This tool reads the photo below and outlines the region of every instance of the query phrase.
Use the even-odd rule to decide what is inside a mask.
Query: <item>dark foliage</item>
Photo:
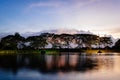
[[[120,38],[115,44],[113,47],[113,49],[120,49]]]
[[[20,35],[20,34],[16,32],[14,35],[9,35],[5,37],[2,38],[0,42],[0,49],[8,49],[6,50],[11,49],[13,50],[18,49],[22,49],[26,50],[33,49],[44,49],[46,45],[50,44],[49,43],[51,44],[53,49],[62,49],[64,46],[64,48],[68,48],[68,49],[72,48],[71,43],[73,43],[73,42],[78,45],[75,49],[85,48],[89,48],[92,49],[92,45],[97,45],[95,46],[102,45],[104,44],[105,48],[110,49],[109,45],[113,44],[112,43],[111,37],[100,37],[96,35],[92,34],[61,34],[47,33],[43,33],[38,36],[30,36],[27,38],[26,39]],[[120,48],[120,40],[115,44],[114,48]]]

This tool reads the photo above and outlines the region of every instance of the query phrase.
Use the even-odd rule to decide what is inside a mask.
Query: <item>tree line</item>
[[[22,36],[17,32],[13,35],[9,35],[4,37],[0,39],[0,49],[3,50],[13,50],[22,49],[26,50],[31,49],[44,49],[48,48],[53,49],[60,49],[67,48],[72,49],[70,48],[76,49],[87,48],[91,49],[92,48],[107,48],[120,49],[120,39],[116,42],[114,46],[110,46],[113,45],[113,41],[112,41],[111,37],[101,37],[97,35],[91,34],[61,34],[47,33],[43,33],[38,36],[30,36],[26,38]]]

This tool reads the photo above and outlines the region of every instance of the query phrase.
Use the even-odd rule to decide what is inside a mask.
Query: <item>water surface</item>
[[[88,56],[82,55],[82,56],[76,53],[75,55],[46,55],[34,54],[16,55],[0,55],[0,80],[120,80],[120,56],[118,55],[94,55]],[[115,53],[110,53],[113,54],[117,54]]]

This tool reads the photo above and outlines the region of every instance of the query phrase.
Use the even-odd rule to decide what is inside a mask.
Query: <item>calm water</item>
[[[118,55],[97,55],[87,56],[73,55],[31,55],[33,54],[29,55],[25,54],[27,55],[0,55],[0,80],[120,80],[120,56]],[[117,54],[115,53],[110,53],[113,54]]]

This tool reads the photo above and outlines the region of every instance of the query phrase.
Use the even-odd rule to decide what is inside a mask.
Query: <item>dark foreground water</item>
[[[118,55],[93,55],[89,56],[73,55],[42,55],[36,54],[38,55],[28,54],[24,55],[0,55],[0,80],[120,80],[120,56]],[[110,53],[113,54],[117,54],[115,53]]]

